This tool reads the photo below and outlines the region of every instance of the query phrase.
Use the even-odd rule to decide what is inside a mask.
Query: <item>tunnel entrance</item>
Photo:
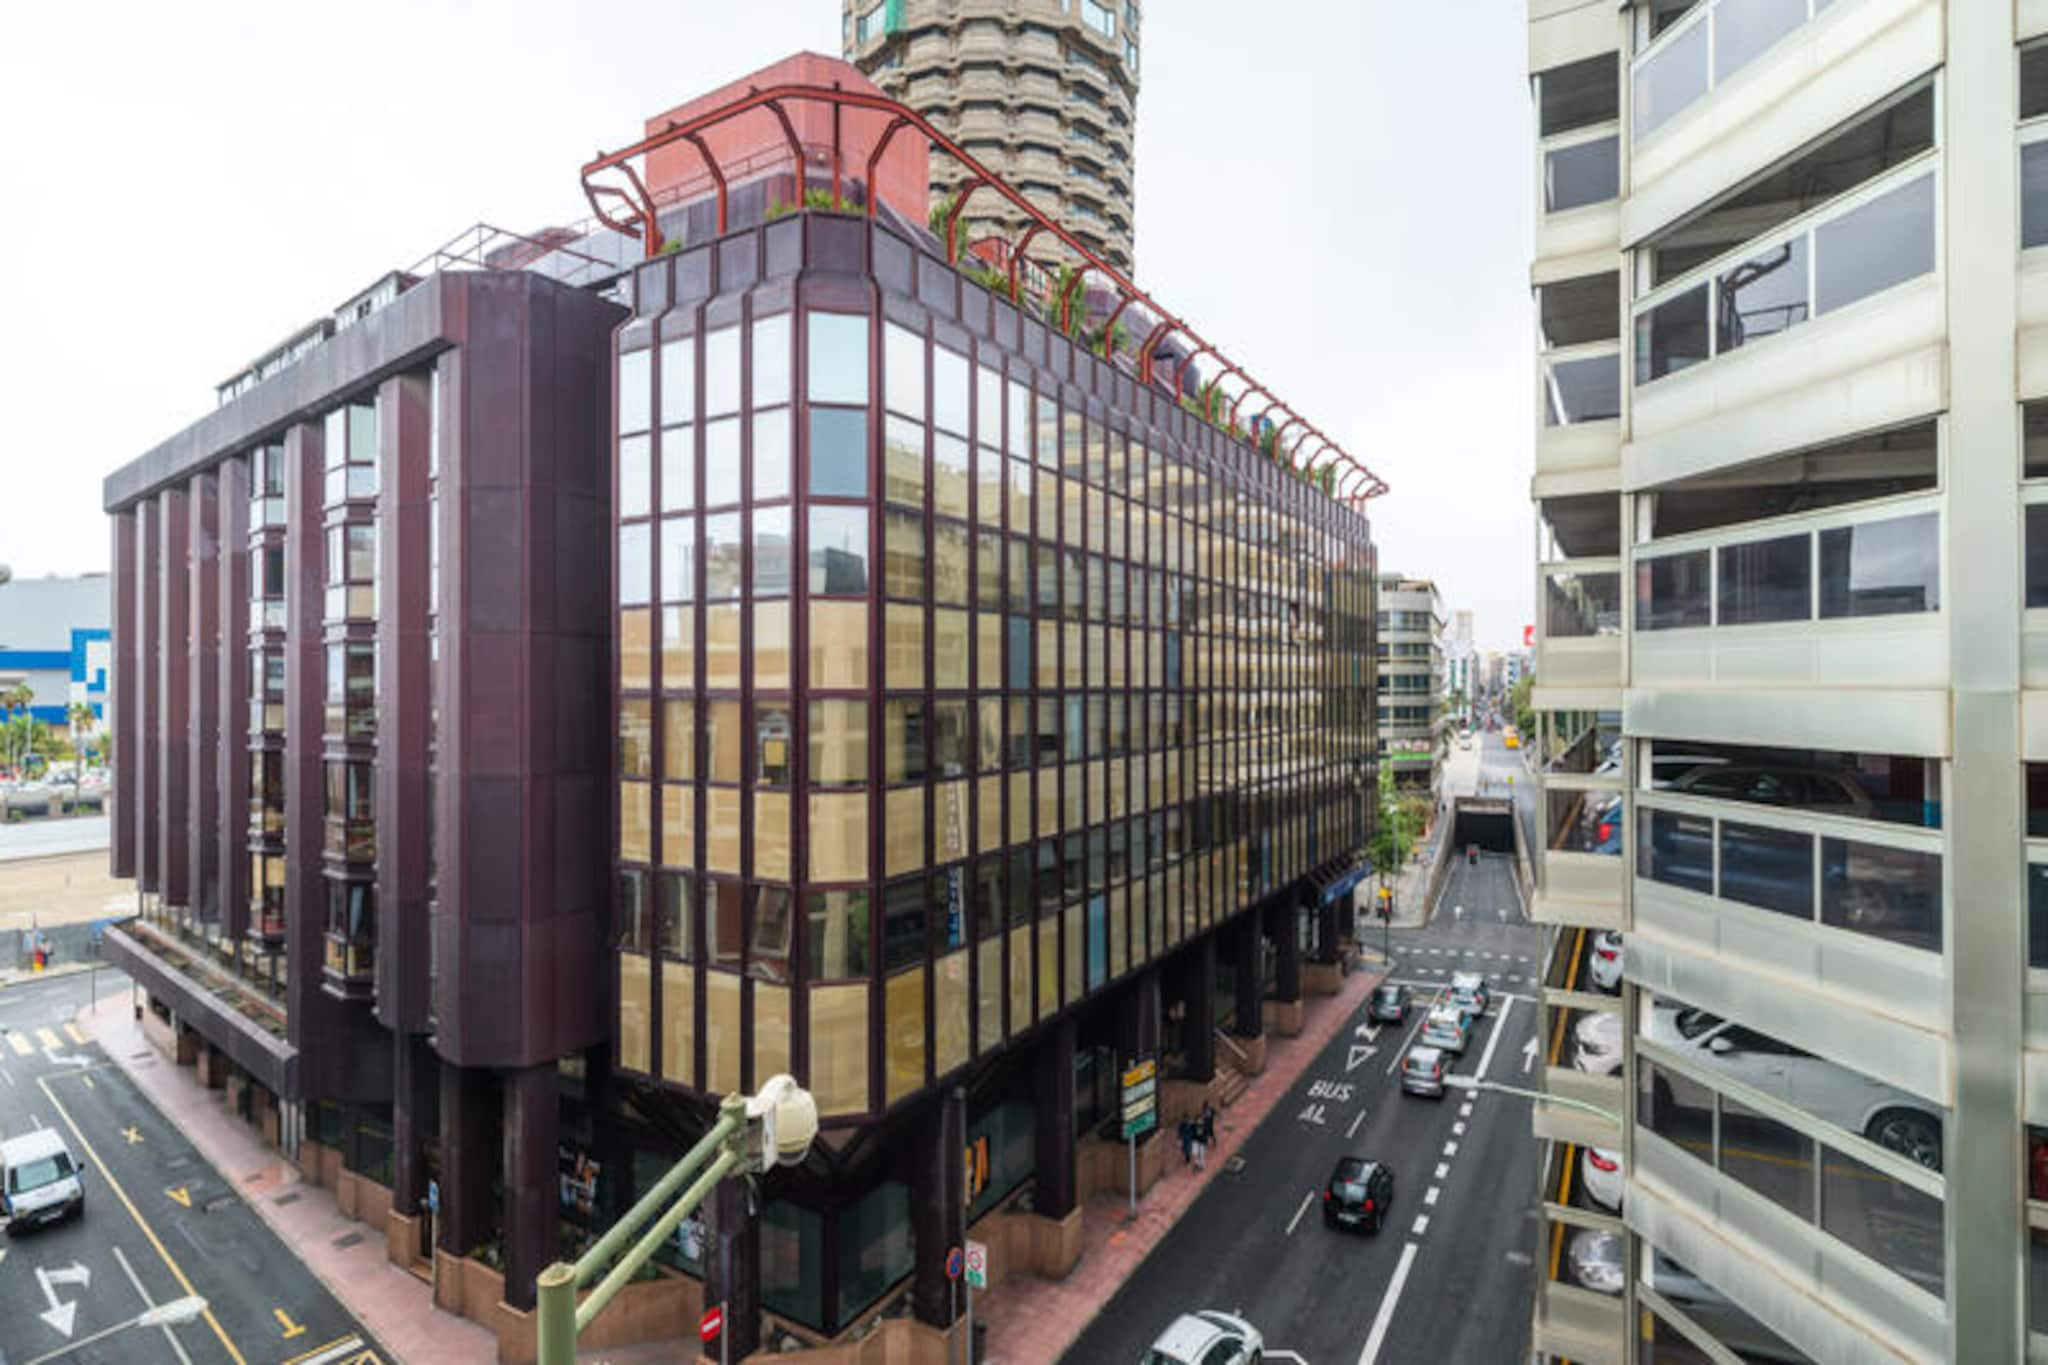
[[[1488,853],[1514,854],[1515,849],[1511,809],[1508,802],[1473,798],[1460,798],[1454,811],[1453,850],[1463,850],[1473,845]]]

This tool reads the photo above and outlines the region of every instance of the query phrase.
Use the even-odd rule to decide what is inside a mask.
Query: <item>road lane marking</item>
[[[66,1033],[74,1043],[81,1045],[87,1044],[90,1040],[89,1035],[82,1030],[74,1023],[67,1023],[63,1026]]]
[[[1359,1126],[1366,1116],[1367,1111],[1362,1108],[1354,1119],[1346,1134],[1347,1140],[1353,1139]]]
[[[69,1114],[50,1087],[48,1077],[37,1077],[37,1083],[77,1140],[79,1147],[129,1213],[185,1293],[197,1297],[197,1291],[187,1275],[172,1257],[152,1227],[143,1217],[105,1162],[100,1159],[79,1125]],[[201,1314],[236,1365],[249,1365],[209,1306]]]
[[[1415,1259],[1419,1244],[1412,1241],[1406,1243],[1381,1303],[1358,1361],[1358,1365],[1375,1365],[1391,1324],[1395,1309]]]
[[[1425,1206],[1434,1206],[1438,1199],[1440,1194],[1440,1187],[1432,1185],[1425,1193],[1424,1202]]]
[[[283,1308],[273,1308],[273,1314],[279,1323],[283,1339],[290,1339],[303,1334],[306,1330],[304,1325],[294,1323]]]
[[[1466,1128],[1466,1124],[1461,1120],[1453,1123],[1451,1130],[1454,1136],[1461,1137],[1465,1134]]]
[[[188,1209],[192,1207],[192,1201],[188,1186],[181,1186],[166,1188],[165,1193],[170,1199]]]
[[[81,1075],[81,1079],[86,1088],[91,1089],[96,1089],[96,1085],[93,1079],[90,1075]]]
[[[0,1067],[0,1080],[3,1080],[10,1088],[14,1087],[16,1083],[10,1072],[5,1067]]]
[[[9,1032],[7,1038],[10,1045],[19,1056],[26,1057],[31,1056],[34,1050],[33,1046],[26,1036],[18,1032]]]
[[[122,1135],[129,1145],[140,1144],[144,1139],[137,1127],[131,1125],[121,1130]]]
[[[1457,1153],[1459,1144],[1454,1140],[1445,1142],[1443,1150],[1443,1156],[1447,1157],[1454,1157]]]
[[[1417,1215],[1411,1230],[1411,1235],[1419,1237],[1425,1234],[1429,1223],[1428,1215]]]
[[[126,1277],[147,1308],[153,1308],[157,1305],[147,1292],[119,1245],[114,1243],[111,1249]],[[160,1328],[182,1365],[192,1365],[190,1358],[169,1325]]]
[[[1487,1073],[1495,1049],[1505,1029],[1515,996],[1504,996],[1501,1011],[1496,1017],[1475,1078],[1483,1080]]]
[[[1291,1236],[1313,1201],[1315,1192],[1311,1190],[1303,1196],[1305,1197],[1286,1229],[1286,1235]]]
[[[345,1365],[379,1365],[378,1358],[365,1348],[360,1335],[352,1334],[321,1345],[285,1361],[282,1365]]]
[[[1473,1106],[1472,1101],[1468,1100],[1463,1103],[1460,1109],[1459,1117],[1469,1119],[1473,1111]]]
[[[32,1125],[35,1130],[40,1131],[45,1127],[39,1117],[32,1112],[29,1116]]]
[[[35,1033],[37,1042],[46,1050],[52,1050],[61,1046],[61,1041],[53,1030],[47,1027],[37,1027]]]
[[[1434,1178],[1440,1181],[1446,1178],[1450,1168],[1448,1162],[1441,1162],[1436,1166]]]
[[[1385,1074],[1393,1075],[1403,1057],[1426,1020],[1429,1006],[1433,1001],[1421,1002],[1417,1011],[1416,1021],[1390,1061]]]

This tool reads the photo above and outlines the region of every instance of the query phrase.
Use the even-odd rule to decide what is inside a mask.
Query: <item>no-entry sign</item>
[[[700,1340],[707,1343],[718,1337],[722,1331],[724,1323],[722,1305],[715,1305],[705,1310],[700,1320]]]

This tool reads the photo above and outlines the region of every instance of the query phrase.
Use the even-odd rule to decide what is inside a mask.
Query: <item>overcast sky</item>
[[[0,259],[7,263],[0,301],[0,559],[22,576],[105,568],[109,539],[99,500],[103,476],[210,409],[216,382],[389,269],[407,266],[478,219],[521,230],[583,216],[576,168],[596,150],[632,141],[645,117],[801,48],[838,53],[838,0],[359,1],[116,3],[15,5],[0,52]],[[1137,130],[1137,279],[1394,486],[1373,508],[1383,567],[1438,579],[1448,608],[1471,607],[1482,646],[1516,645],[1531,610],[1531,335],[1525,273],[1531,249],[1531,149],[1521,0],[1148,0]]]

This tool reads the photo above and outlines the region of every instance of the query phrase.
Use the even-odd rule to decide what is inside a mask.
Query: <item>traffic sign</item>
[[[987,1265],[986,1248],[984,1244],[970,1240],[965,1243],[965,1274],[968,1285],[972,1288],[983,1289],[987,1288]]]
[[[946,1262],[946,1275],[949,1280],[957,1280],[962,1274],[964,1267],[964,1257],[962,1249],[958,1247],[954,1247],[949,1251]]]
[[[700,1320],[700,1340],[707,1343],[718,1337],[721,1333],[724,1325],[723,1305],[714,1305],[705,1310]]]

